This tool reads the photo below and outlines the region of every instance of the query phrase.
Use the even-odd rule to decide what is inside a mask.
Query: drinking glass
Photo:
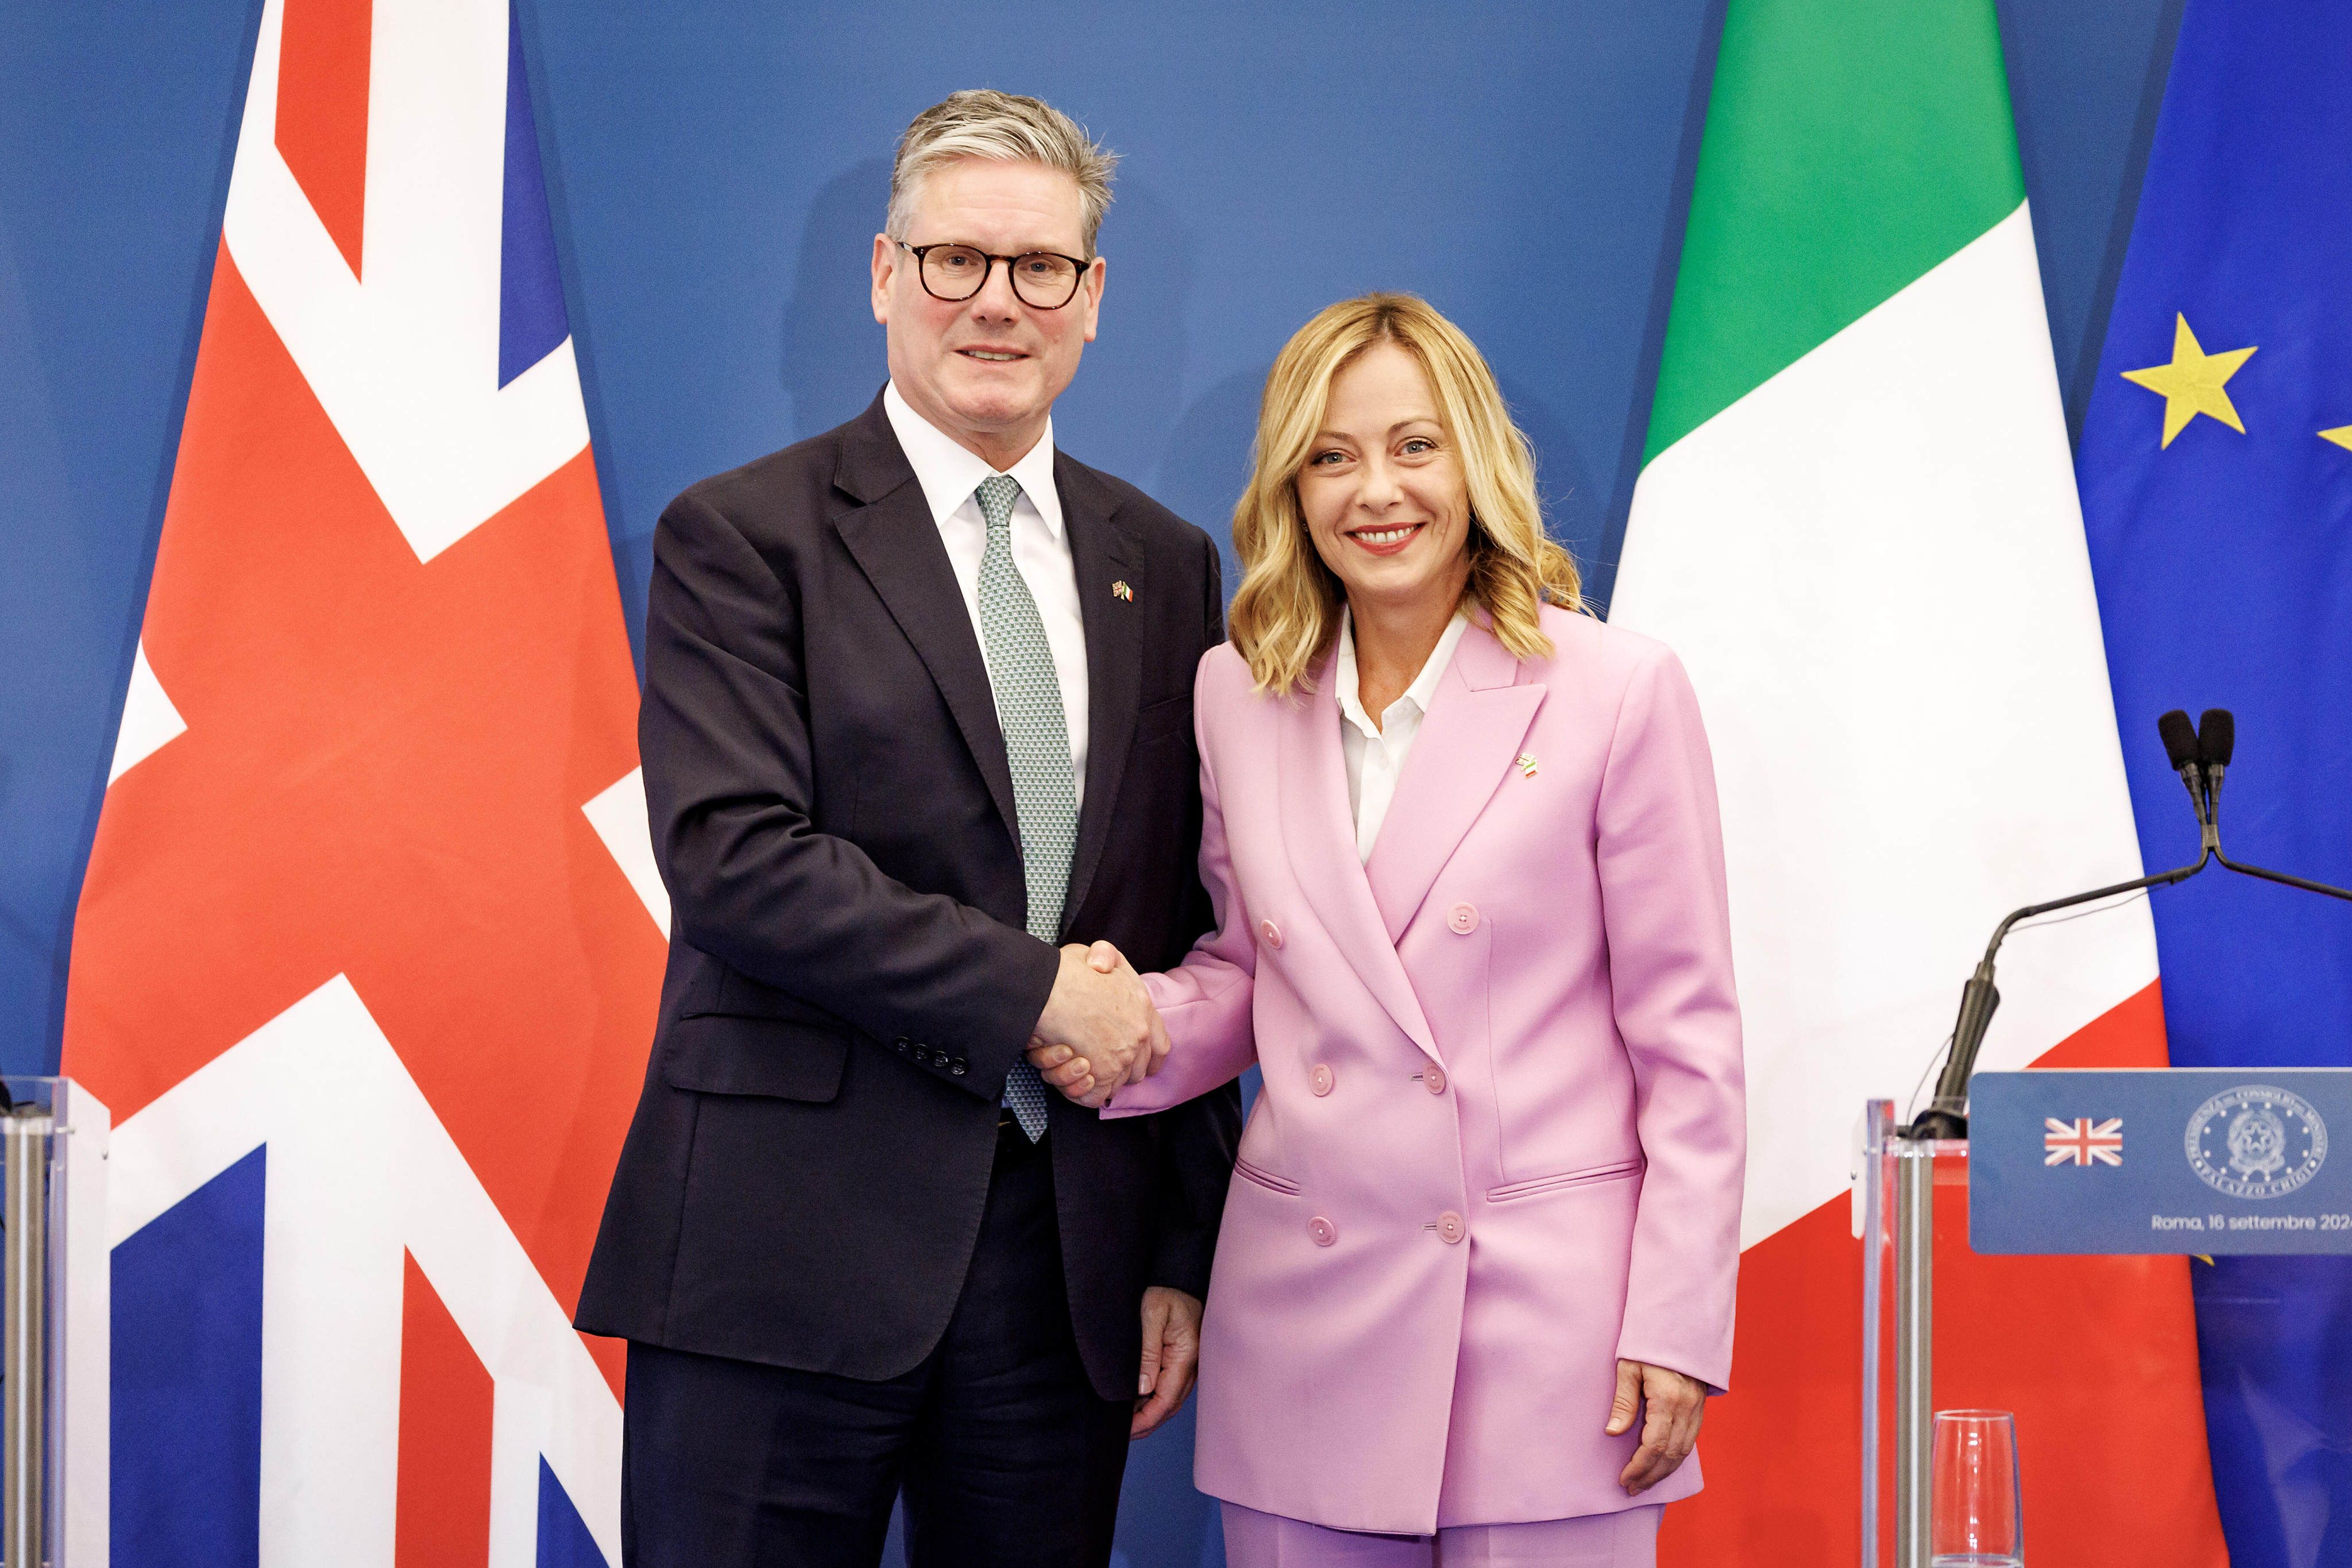
[[[1931,1456],[1930,1524],[1930,1568],[2022,1568],[2021,1498],[2013,1414],[1989,1410],[1954,1410],[1935,1414]]]

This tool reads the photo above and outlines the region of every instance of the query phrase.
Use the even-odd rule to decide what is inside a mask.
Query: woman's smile
[[[1385,556],[1399,553],[1428,526],[1425,522],[1402,525],[1386,525],[1375,528],[1363,528],[1349,531],[1347,537],[1372,554]]]

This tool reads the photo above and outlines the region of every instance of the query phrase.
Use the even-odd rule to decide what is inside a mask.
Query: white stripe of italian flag
[[[1703,702],[1721,793],[1748,1068],[1750,1147],[1738,1365],[1706,1431],[1707,1491],[1668,1517],[1667,1561],[1764,1564],[1853,1561],[1860,1275],[1846,1210],[1853,1131],[1865,1096],[1908,1097],[1950,1029],[1960,987],[2002,913],[2141,871],[1991,0],[1731,0],[1649,432],[1609,618],[1664,639],[1685,660]],[[2180,1259],[1978,1260],[1965,1251],[1965,1206],[1946,1207],[1937,1401],[2017,1410],[2039,1557],[2207,1565],[2223,1561],[2207,1468],[2186,1278]],[[2013,935],[1981,1064],[2162,1065],[2156,947],[2145,902]]]

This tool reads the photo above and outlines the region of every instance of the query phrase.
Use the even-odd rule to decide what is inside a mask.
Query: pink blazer
[[[1204,1328],[1195,1480],[1204,1492],[1260,1510],[1346,1530],[1427,1534],[1441,1526],[1570,1518],[1633,1506],[1615,1484],[1637,1436],[1603,1436],[1620,1356],[1664,1365],[1723,1389],[1728,1379],[1745,1141],[1741,1051],[1713,771],[1694,693],[1670,650],[1639,635],[1548,607],[1552,658],[1521,662],[1474,625],[1433,700],[1369,864],[1358,862],[1328,664],[1305,697],[1259,696],[1230,644],[1204,656],[1195,687],[1205,814],[1200,864],[1220,922],[1176,971],[1147,978],[1174,1042],[1161,1074],[1118,1096],[1108,1116],[1166,1109],[1262,1064],[1264,1076],[1228,1194]],[[1699,1489],[1696,1458],[1637,1501],[1667,1502]]]

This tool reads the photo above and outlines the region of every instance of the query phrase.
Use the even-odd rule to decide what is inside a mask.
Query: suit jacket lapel
[[[1054,473],[1071,548],[1084,628],[1088,667],[1087,764],[1076,839],[1064,907],[1065,931],[1079,914],[1106,846],[1135,728],[1141,683],[1142,622],[1134,603],[1113,595],[1113,582],[1136,584],[1140,575],[1135,544],[1115,521],[1116,500],[1086,468],[1056,452]]]
[[[1402,1029],[1433,1060],[1442,1059],[1392,940],[1387,935],[1358,856],[1339,727],[1341,721],[1331,688],[1333,659],[1327,658],[1315,678],[1315,690],[1288,699],[1277,733],[1280,811],[1286,851],[1307,900],[1355,973]]]
[[[951,712],[1014,844],[1019,843],[1015,799],[993,695],[975,629],[926,498],[892,431],[878,396],[845,440],[835,479],[835,490],[853,503],[833,519],[836,531],[925,665]]]
[[[1541,684],[1514,685],[1518,661],[1482,626],[1474,624],[1464,635],[1411,749],[1403,773],[1364,871],[1390,942],[1399,940],[1469,828],[1512,771],[1519,748],[1547,692]]]

